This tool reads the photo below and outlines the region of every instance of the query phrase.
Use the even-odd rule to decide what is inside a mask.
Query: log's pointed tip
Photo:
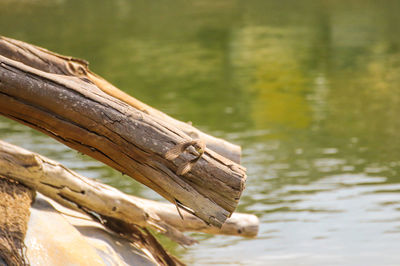
[[[238,226],[237,231],[238,235],[249,238],[253,238],[257,237],[259,230],[259,226],[260,222],[258,217],[256,215],[252,214],[237,213],[233,213],[231,220],[231,222],[234,221]],[[229,227],[229,225],[226,226]]]

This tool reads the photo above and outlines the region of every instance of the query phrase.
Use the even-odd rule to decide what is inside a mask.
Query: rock
[[[103,228],[99,223],[92,221],[90,217],[63,207],[52,200],[38,193],[35,201],[31,209],[31,214],[25,239],[25,244],[27,248],[27,256],[31,265],[141,265],[157,265],[154,261],[138,249],[132,246],[129,242],[110,232]]]

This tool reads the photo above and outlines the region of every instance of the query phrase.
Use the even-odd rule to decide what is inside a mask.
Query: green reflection
[[[398,193],[400,162],[399,118],[400,86],[400,1],[394,1],[285,1],[126,1],[0,1],[0,34],[34,43],[60,53],[88,59],[92,69],[135,97],[184,121],[191,121],[201,129],[239,144],[243,145],[243,162],[248,169],[248,182],[238,210],[258,214],[263,223],[259,239],[251,241],[207,236],[201,245],[185,251],[168,241],[164,242],[187,261],[202,264],[216,262],[246,264],[248,258],[242,258],[243,251],[258,263],[277,250],[289,255],[301,253],[341,256],[351,261],[363,252],[390,254],[398,262],[397,252],[384,249],[378,243],[365,247],[364,242],[375,243],[378,238],[387,246],[396,246],[399,236],[382,232],[398,232],[398,225],[391,223],[368,223],[370,215],[382,215],[396,220],[400,206],[395,198]],[[0,119],[0,138],[34,150],[61,162],[91,177],[98,178],[127,192],[146,197],[160,199],[156,194],[105,166],[66,148],[45,136],[5,119]],[[309,242],[309,250],[303,251],[302,242]],[[382,203],[382,195],[394,198]],[[332,241],[321,246],[322,238]],[[309,221],[313,221],[313,230],[309,230]],[[346,247],[334,251],[328,247]],[[285,265],[291,265],[290,261],[279,261]],[[309,264],[319,264],[311,260]]]

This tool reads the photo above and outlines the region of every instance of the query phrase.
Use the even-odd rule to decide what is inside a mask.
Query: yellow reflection
[[[311,121],[311,109],[306,99],[307,91],[309,91],[307,80],[301,70],[300,63],[300,59],[296,52],[295,41],[296,36],[294,32],[280,30],[275,32],[273,29],[264,27],[249,27],[242,30],[238,35],[236,49],[234,55],[234,59],[238,64],[239,71],[248,71],[247,76],[251,78],[240,81],[242,89],[249,90],[255,95],[251,99],[251,115],[257,127],[261,128],[282,127],[290,129],[298,129],[308,127]]]

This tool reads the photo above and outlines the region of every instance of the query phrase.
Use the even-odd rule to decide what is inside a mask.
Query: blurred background
[[[400,121],[398,117],[400,109],[400,1],[345,0],[329,1],[264,0],[144,1],[47,0],[19,1],[1,0],[0,5],[0,34],[42,46],[56,52],[88,60],[92,70],[135,97],[183,121],[190,121],[201,130],[243,146],[243,165],[248,169],[248,184],[237,210],[256,214],[261,220],[259,237],[255,239],[194,234],[201,244],[185,249],[163,239],[169,250],[191,265],[399,265],[400,217]],[[4,118],[0,118],[0,139],[32,150],[59,161],[82,174],[102,181],[139,196],[161,200],[159,196],[147,188],[94,160],[82,155],[33,130]]]

